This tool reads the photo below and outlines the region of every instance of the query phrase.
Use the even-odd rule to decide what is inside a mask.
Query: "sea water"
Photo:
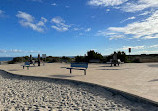
[[[0,57],[0,61],[9,61],[13,60],[14,57]]]

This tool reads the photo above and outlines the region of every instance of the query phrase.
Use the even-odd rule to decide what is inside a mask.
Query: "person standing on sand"
[[[117,53],[115,51],[113,55],[113,60],[114,66],[116,66],[117,60]]]

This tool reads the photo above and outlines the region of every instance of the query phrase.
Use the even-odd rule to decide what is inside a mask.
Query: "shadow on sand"
[[[59,67],[62,68],[68,68],[66,67]]]
[[[120,69],[95,69],[98,70],[122,70]]]
[[[7,70],[10,71],[19,71],[24,69],[9,69],[11,70]]]
[[[55,77],[64,78],[73,77],[82,76],[84,75],[48,75],[51,77]]]
[[[158,79],[154,79],[147,82],[156,82],[157,81],[158,83]]]
[[[152,65],[147,65],[150,67],[158,67],[158,64],[150,64]]]
[[[98,66],[101,67],[113,67],[111,66]]]

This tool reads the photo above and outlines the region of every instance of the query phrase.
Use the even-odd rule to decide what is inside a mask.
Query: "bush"
[[[87,55],[88,61],[93,59],[97,59],[101,61],[102,61],[103,57],[100,53],[93,51],[95,50],[91,50],[87,52]]]
[[[134,63],[142,63],[139,61],[141,60],[137,58],[132,61]]]
[[[13,60],[8,62],[8,64],[13,64],[23,62],[29,61],[29,57],[27,56],[23,57],[17,57],[13,58]]]
[[[67,62],[65,63],[70,62],[73,60],[71,58],[63,56],[61,59],[62,62]]]
[[[75,58],[75,62],[88,62],[86,60],[86,56],[76,56]]]
[[[46,56],[46,61],[49,63],[56,62],[60,62],[61,61],[59,57],[55,57],[49,56],[47,58]]]

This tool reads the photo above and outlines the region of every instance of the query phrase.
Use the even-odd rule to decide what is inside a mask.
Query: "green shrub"
[[[142,63],[139,61],[141,60],[137,58],[132,61],[134,63]]]

